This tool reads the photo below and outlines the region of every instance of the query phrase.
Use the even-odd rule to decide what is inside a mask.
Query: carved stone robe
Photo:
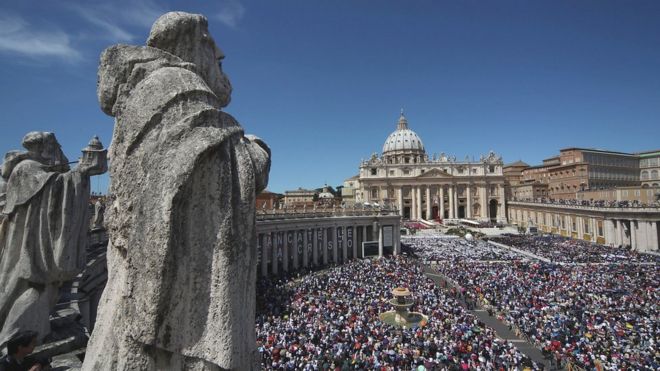
[[[20,329],[38,331],[41,339],[50,332],[49,314],[58,298],[60,284],[75,277],[84,266],[89,215],[88,202],[90,189],[89,178],[75,169],[65,173],[50,172],[41,163],[31,160],[23,160],[13,170],[7,182],[6,204],[2,212],[5,217],[0,223],[0,325],[1,329],[0,344]]]
[[[111,151],[111,200],[106,206],[106,224],[109,234],[108,261],[109,277],[100,305],[96,327],[87,350],[83,370],[229,369],[246,370],[253,369],[256,352],[254,325],[256,265],[255,194],[265,188],[270,164],[270,153],[267,146],[258,139],[244,136],[242,128],[231,116],[220,111],[218,100],[192,66],[165,52],[149,47],[116,46],[103,53],[99,75],[99,95],[103,106],[105,96],[112,96],[112,112],[116,119]]]

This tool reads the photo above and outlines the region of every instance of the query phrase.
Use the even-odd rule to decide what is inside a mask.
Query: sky
[[[299,188],[319,188],[325,183],[336,186],[357,173],[360,160],[380,151],[386,138],[395,128],[402,107],[412,130],[419,134],[429,154],[442,152],[461,158],[479,156],[493,150],[509,162],[521,160],[534,165],[568,147],[585,147],[630,152],[660,149],[660,1],[560,0],[515,1],[431,0],[387,1],[346,0],[329,1],[289,0],[267,1],[216,0],[175,2],[151,0],[107,1],[67,1],[3,0],[0,5],[0,156],[11,149],[20,149],[22,137],[31,130],[53,131],[72,162],[93,135],[98,135],[106,147],[110,145],[114,119],[101,112],[96,97],[96,76],[99,55],[104,48],[118,43],[144,45],[151,24],[163,12],[178,10],[207,15],[210,30],[226,57],[222,64],[234,87],[231,104],[224,109],[242,124],[246,132],[263,138],[273,150],[269,189],[276,192]],[[108,176],[94,178],[91,190],[105,193]]]

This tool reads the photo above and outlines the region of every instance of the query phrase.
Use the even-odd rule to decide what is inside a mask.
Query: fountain
[[[414,303],[411,297],[413,295],[408,288],[397,287],[392,290],[393,299],[390,299],[389,303],[394,307],[394,310],[381,313],[379,317],[384,322],[397,327],[408,328],[414,328],[423,326],[428,322],[428,317],[418,312],[410,312],[409,309]]]

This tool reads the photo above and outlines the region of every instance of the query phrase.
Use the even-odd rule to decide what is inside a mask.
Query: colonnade
[[[296,218],[292,215],[289,219],[257,221],[257,250],[258,270],[261,276],[273,275],[303,269],[341,264],[351,259],[373,256],[395,255],[400,253],[400,219],[398,215],[371,217],[347,217],[331,216],[320,218]]]
[[[514,201],[510,201],[508,210],[510,222],[526,227],[532,225],[538,227],[541,231],[588,241],[610,246],[628,246],[637,251],[658,251],[659,245],[658,224],[660,220],[660,208],[614,208],[548,204]]]

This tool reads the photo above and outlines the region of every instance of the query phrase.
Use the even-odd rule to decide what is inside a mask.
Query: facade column
[[[453,194],[454,196],[454,202],[453,206],[454,210],[454,214],[455,218],[457,218],[459,217],[458,210],[458,186],[455,186]]]
[[[487,194],[486,196],[487,188],[487,184],[484,184],[479,188],[481,201],[480,200],[481,206],[481,218],[485,220],[488,219],[489,206],[487,203]],[[518,221],[518,223],[520,218],[516,215]]]
[[[426,188],[426,195],[425,193],[426,199],[426,220],[432,220],[432,205],[431,200],[430,185],[427,185]]]
[[[499,195],[500,201],[500,211],[498,214],[498,221],[500,221],[506,223],[506,217],[505,212],[506,208],[506,204],[505,189],[503,185],[499,185],[498,188]]]
[[[397,190],[398,206],[399,210],[399,214],[402,218],[404,214],[403,211],[403,191],[402,187],[399,187]]]
[[[422,218],[422,203],[421,190],[421,186],[419,186],[418,185],[416,194],[417,202],[417,213],[416,218],[417,220],[421,220]]]
[[[415,219],[417,214],[416,207],[416,188],[415,186],[411,186],[410,194],[411,198],[410,221]]]
[[[450,220],[455,218],[454,209],[454,185],[450,184],[448,189],[449,207],[449,216]]]
[[[323,264],[324,266],[328,264],[328,247],[327,249],[328,243],[328,231],[326,227],[323,227],[322,229],[323,247],[322,245],[323,255]]]
[[[472,206],[471,187],[472,189],[471,184],[468,183],[467,186],[467,197],[466,216],[469,219],[473,218],[472,217]]]
[[[445,219],[444,212],[444,186],[442,185],[440,185],[439,190],[439,212],[440,218],[441,220]]]
[[[306,227],[303,231],[303,261],[302,265],[304,269],[305,268],[308,267],[309,261],[309,238],[308,233],[309,229]]]

